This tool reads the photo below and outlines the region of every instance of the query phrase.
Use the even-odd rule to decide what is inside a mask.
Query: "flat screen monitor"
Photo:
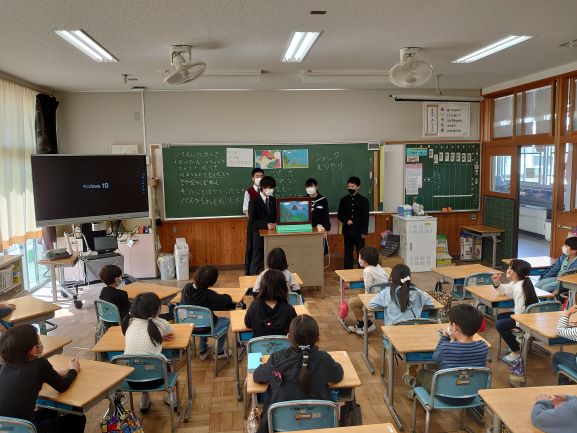
[[[311,224],[311,198],[277,198],[277,224],[281,225],[302,224]]]
[[[107,253],[116,251],[118,248],[118,241],[116,236],[101,236],[99,237],[94,237],[94,249],[99,253]]]
[[[31,161],[33,188],[36,222],[38,226],[49,226],[63,224],[96,222],[100,221],[147,217],[149,213],[147,185],[146,155],[32,155]]]

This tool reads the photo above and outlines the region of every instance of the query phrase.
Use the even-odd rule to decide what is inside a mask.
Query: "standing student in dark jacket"
[[[217,268],[211,265],[204,265],[197,269],[193,276],[193,283],[186,284],[183,290],[180,305],[193,305],[207,308],[213,311],[213,322],[215,333],[228,328],[230,321],[228,317],[217,317],[214,313],[214,311],[219,311],[235,309],[237,305],[232,302],[231,296],[227,294],[220,294],[210,289],[218,280],[218,272]],[[230,350],[228,354],[224,352],[224,345],[228,337],[227,334],[218,340],[218,343],[216,355],[219,360],[227,357],[231,354]],[[199,347],[200,357],[201,361],[207,359],[208,355],[207,337],[200,337]],[[198,328],[194,332],[200,332]],[[208,328],[206,332],[211,332]]]
[[[264,240],[258,231],[262,229],[274,230],[276,227],[276,199],[273,195],[276,184],[275,179],[269,176],[264,176],[260,182],[259,189],[259,195],[250,200],[248,211],[249,223],[253,232],[253,246],[250,275],[257,275],[264,269]]]
[[[56,371],[47,359],[41,357],[43,348],[36,330],[32,325],[27,324],[8,329],[0,338],[0,355],[5,362],[0,369],[0,416],[23,419],[34,423],[38,432],[47,433],[80,433],[84,431],[86,420],[84,415],[67,414],[60,416],[56,410],[40,409],[35,411],[36,401],[43,384],[46,383],[59,392],[65,392],[75,379],[80,368],[78,360],[74,357],[69,364],[69,368],[63,371]]]
[[[318,350],[319,332],[318,325],[314,318],[308,315],[301,315],[292,320],[289,330],[288,337],[292,344],[291,348],[275,352],[270,357],[267,363],[259,366],[253,373],[254,382],[268,384],[264,400],[261,424],[257,433],[268,433],[268,410],[271,404],[279,402],[304,399],[332,400],[328,383],[340,382],[343,378],[344,372],[342,366],[337,362],[326,352]]]
[[[348,179],[347,184],[349,195],[343,197],[340,201],[338,211],[338,218],[342,225],[342,231],[344,242],[344,269],[353,269],[353,251],[356,247],[357,253],[365,246],[365,238],[368,234],[369,212],[369,204],[368,199],[358,193],[361,182],[358,177],[354,176]]]
[[[288,289],[284,275],[281,271],[273,269],[269,269],[262,277],[260,289],[256,298],[249,307],[245,316],[245,325],[249,328],[253,330],[254,337],[270,335],[287,335],[291,321],[297,316],[294,307],[288,303]]]
[[[253,244],[252,235],[252,230],[250,225],[248,222],[248,208],[251,199],[259,195],[259,188],[261,179],[264,177],[264,170],[260,168],[254,168],[251,173],[251,176],[253,184],[245,190],[243,201],[243,212],[247,217],[247,237],[245,255],[245,275],[250,275],[250,269],[252,257],[252,248]]]
[[[317,228],[320,231],[331,231],[331,226],[329,214],[329,206],[327,198],[318,192],[318,182],[313,178],[306,179],[305,186],[307,196],[312,199],[312,207],[311,212],[312,226]],[[324,240],[324,254],[328,255],[328,246],[326,238]]]
[[[123,271],[118,266],[112,265],[104,265],[99,274],[100,279],[106,286],[102,288],[99,298],[104,301],[110,302],[118,307],[121,320],[128,314],[131,304],[126,291],[121,289],[124,285],[122,278]]]

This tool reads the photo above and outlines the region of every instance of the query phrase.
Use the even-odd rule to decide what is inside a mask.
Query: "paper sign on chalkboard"
[[[249,148],[226,148],[226,167],[246,167],[253,168],[253,149]]]

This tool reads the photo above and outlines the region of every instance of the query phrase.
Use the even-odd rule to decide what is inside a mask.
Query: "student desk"
[[[368,313],[373,312],[376,320],[384,320],[384,309],[373,309],[369,307],[370,302],[377,294],[363,294],[358,295],[361,300],[363,304],[364,320],[364,330],[362,354],[364,360],[371,374],[374,374],[375,370],[370,359],[368,355],[368,334],[367,330],[368,324]],[[435,303],[434,307],[430,308],[435,310],[443,308],[443,305],[436,300],[433,299],[434,303]],[[427,318],[429,312],[423,311],[422,318],[424,314]]]
[[[403,430],[403,424],[394,406],[394,353],[396,352],[402,355],[407,365],[412,364],[432,364],[432,357],[439,340],[438,330],[446,329],[446,324],[430,324],[428,325],[411,325],[389,326],[382,326],[383,335],[388,339],[389,344],[385,345],[387,372],[386,377],[383,370],[381,373],[385,390],[384,399],[394,420],[399,428]],[[491,345],[479,335],[475,333],[474,340],[484,340],[490,349]]]
[[[463,285],[466,277],[473,274],[484,273],[496,273],[497,271],[491,268],[478,264],[472,264],[468,265],[452,266],[434,268],[431,270],[441,276],[441,282],[451,282],[453,287],[451,289],[451,295],[459,299],[467,297],[464,287],[462,293],[455,291],[455,286]]]
[[[577,293],[577,273],[575,274],[565,275],[556,279],[562,283],[563,287],[565,287],[571,292],[571,296],[568,303],[568,307],[569,307],[575,304],[575,297]]]
[[[537,256],[535,257],[530,257],[520,258],[520,259],[528,262],[531,266],[530,276],[540,276],[544,274],[548,268],[549,268],[555,263],[556,259],[551,257],[545,256]],[[501,261],[507,265],[510,265],[512,258],[506,258]]]
[[[312,232],[279,233],[275,230],[260,230],[260,234],[264,239],[264,257],[265,263],[269,253],[273,249],[279,247],[285,251],[288,263],[288,269],[299,274],[305,286],[315,286],[321,288],[321,297],[324,298],[324,246],[325,232],[319,232],[317,228],[313,228]]]
[[[333,351],[328,352],[333,358],[337,362],[343,367],[344,373],[343,379],[339,382],[328,384],[331,389],[353,390],[362,384],[352,362],[349,357],[347,351]],[[253,373],[247,373],[247,395],[264,393],[267,389],[268,384],[256,383],[253,379]],[[263,362],[267,361],[269,357],[263,357]]]
[[[517,321],[519,327],[523,330],[525,343],[522,346],[521,354],[525,368],[525,378],[527,373],[527,358],[529,347],[528,341],[532,338],[550,346],[576,345],[577,341],[569,340],[559,336],[556,332],[556,326],[559,318],[564,314],[561,310],[555,312],[534,313],[526,314],[515,314],[510,317]]]
[[[193,324],[183,323],[181,324],[171,324],[174,334],[173,339],[168,341],[163,341],[163,351],[183,350],[186,352],[187,382],[188,397],[184,421],[188,422],[192,406],[193,393],[192,380],[192,340]],[[125,339],[120,326],[114,326],[109,328],[102,337],[91,350],[99,355],[99,358],[107,359],[122,353],[125,348]]]
[[[57,302],[57,285],[56,268],[67,267],[72,267],[76,264],[79,259],[79,253],[74,252],[70,257],[58,259],[42,259],[38,261],[38,264],[47,266],[50,268],[51,276],[51,282],[53,298],[53,302]],[[65,288],[62,287],[61,290],[68,294],[72,298],[73,295]]]
[[[237,287],[233,288],[221,288],[213,287],[210,289],[220,294],[227,294],[231,296],[232,302],[237,304],[242,301],[246,292],[242,287],[240,288]],[[180,304],[182,295],[182,288],[180,291],[170,302],[174,304]]]
[[[80,359],[80,370],[75,380],[65,392],[59,393],[45,383],[39,393],[37,405],[51,409],[79,414],[86,413],[104,398],[110,398],[112,408],[112,395],[117,385],[132,373],[133,367],[118,365],[84,359]],[[49,361],[56,370],[67,369],[71,357],[60,355],[50,356]]]
[[[397,431],[391,423],[384,423],[380,424],[376,424],[342,427],[330,428],[310,430],[300,430],[299,433],[397,433]]]
[[[492,267],[496,266],[497,245],[498,239],[497,239],[505,230],[501,228],[483,225],[467,225],[465,226],[461,226],[461,231],[462,231],[471,235],[475,238],[481,238],[490,237],[492,240]],[[474,248],[475,243],[474,241],[473,248]]]
[[[244,320],[247,310],[242,310],[238,309],[230,311],[230,329],[235,335],[233,347],[233,354],[235,366],[234,365],[235,373],[235,378],[237,398],[240,401],[242,397],[241,391],[239,367],[238,350],[238,346],[237,342],[245,342],[250,340],[253,335],[251,330],[246,327]],[[297,315],[310,315],[308,309],[303,305],[294,305]]]
[[[556,394],[571,395],[577,395],[577,385],[566,385],[564,386],[546,386],[517,388],[485,389],[479,391],[480,396],[491,410],[493,414],[493,432],[501,432],[501,422],[505,424],[511,433],[542,433],[542,431],[532,426],[531,419],[531,413],[537,396],[543,394],[552,395]]]
[[[346,300],[344,295],[345,287],[345,283],[349,285],[355,282],[363,282],[363,268],[358,268],[356,269],[351,269],[335,270],[335,272],[339,277],[339,284],[340,298]],[[339,318],[339,321],[344,328],[348,333],[350,332],[346,323],[344,320]],[[384,271],[390,276],[391,272],[391,268],[385,266]],[[364,291],[364,285],[363,288]]]
[[[467,290],[472,296],[476,300],[480,303],[488,307],[493,309],[495,318],[497,317],[498,311],[500,309],[510,309],[514,308],[514,303],[513,299],[505,295],[500,294],[492,285],[483,285],[481,286],[468,286]],[[552,300],[554,297],[552,293],[536,288],[535,289],[536,294],[540,301],[547,300]]]
[[[183,290],[181,288],[175,287],[156,284],[138,282],[139,281],[127,285],[123,288],[127,293],[129,299],[133,300],[139,294],[148,292],[152,292],[158,295],[162,304],[167,304],[174,298],[176,294]]]
[[[46,321],[55,317],[55,311],[60,310],[60,306],[47,302],[29,295],[21,297],[7,300],[3,303],[13,304],[17,307],[8,315],[1,319],[2,320],[15,325],[32,324],[38,324],[40,329],[41,334],[46,335],[47,331],[51,331],[57,328],[55,324],[51,329],[47,330],[46,325]]]
[[[40,341],[43,347],[42,357],[49,357],[56,354],[62,354],[63,347],[71,343],[73,341],[68,338],[58,336],[54,336],[40,335]]]
[[[240,288],[245,290],[245,294],[248,289],[253,288],[255,284],[258,277],[258,276],[254,275],[254,276],[250,275],[252,276],[240,276],[239,279],[239,284]],[[292,275],[295,279],[297,283],[300,287],[304,284],[298,273],[293,272]]]

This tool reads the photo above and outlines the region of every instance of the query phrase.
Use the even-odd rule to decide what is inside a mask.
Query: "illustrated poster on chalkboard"
[[[281,152],[277,150],[255,150],[255,167],[263,169],[278,169],[282,167],[281,162]]]

